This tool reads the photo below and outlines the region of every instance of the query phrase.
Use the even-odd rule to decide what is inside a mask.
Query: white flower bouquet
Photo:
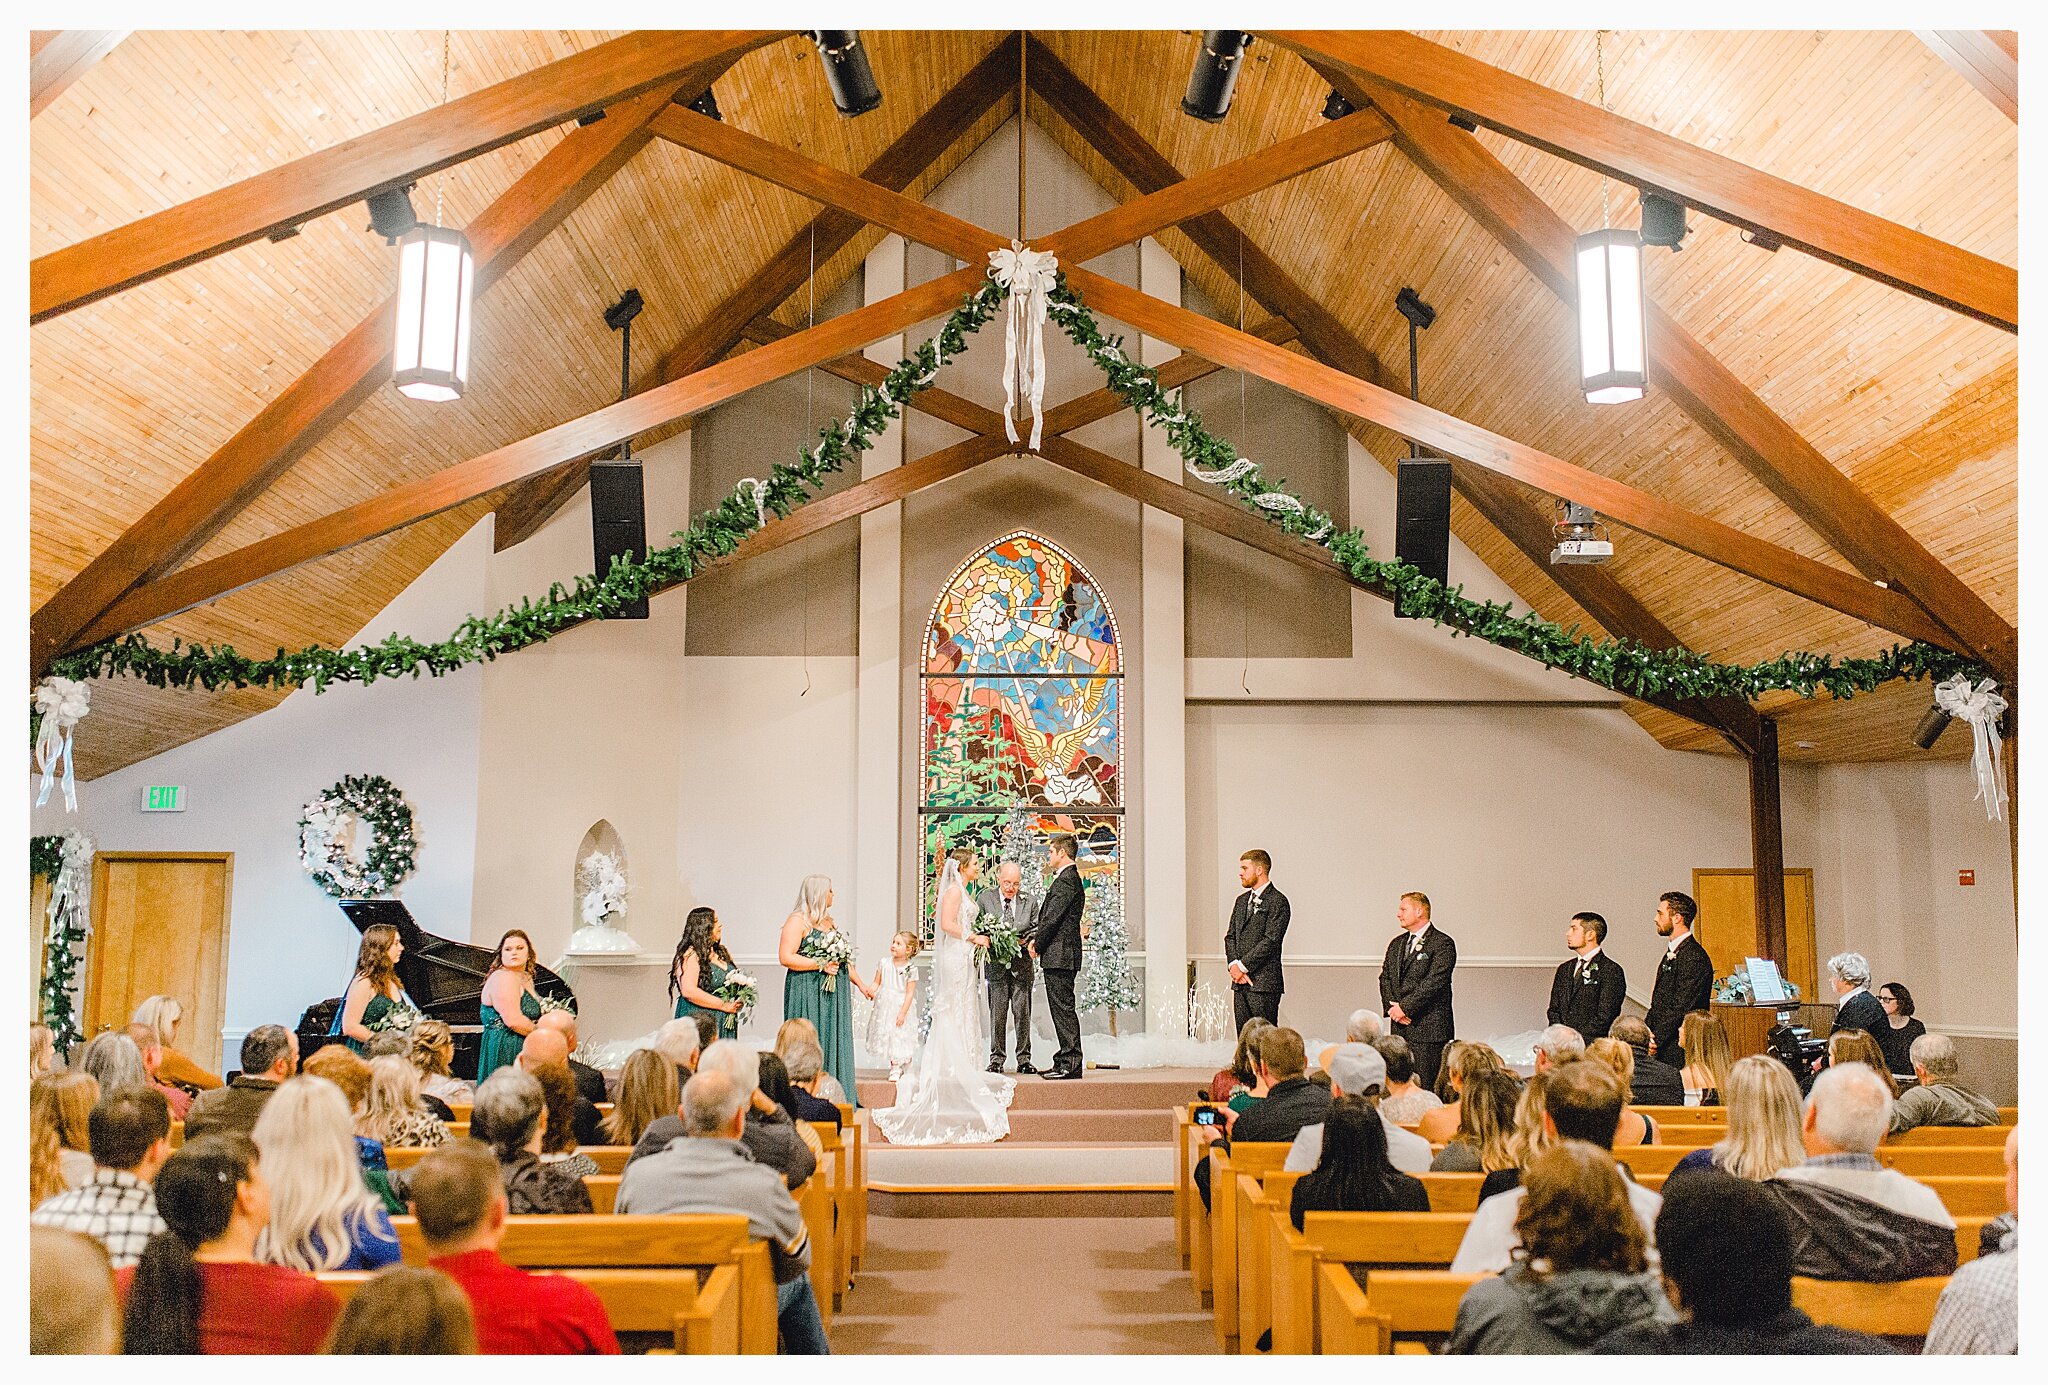
[[[753,976],[739,969],[733,969],[726,972],[722,982],[712,993],[721,1000],[738,1003],[739,1008],[734,1017],[736,1024],[743,1024],[750,1016],[758,1000],[758,982]]]
[[[806,934],[799,948],[799,955],[817,960],[824,964],[837,963],[843,971],[853,960],[852,942],[840,930],[814,930]],[[822,990],[829,995],[836,990],[836,975],[826,973],[822,978]]]
[[[615,853],[594,852],[582,862],[578,872],[583,891],[580,901],[580,916],[585,926],[605,926],[605,920],[624,911],[628,887],[622,864]]]
[[[553,1011],[566,1012],[573,1016],[576,1014],[574,1003],[547,996],[536,996],[540,1010],[543,1015]]]
[[[392,1004],[375,1022],[366,1026],[374,1033],[410,1033],[424,1016],[403,999]]]

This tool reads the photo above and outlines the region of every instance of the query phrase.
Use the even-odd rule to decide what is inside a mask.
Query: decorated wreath
[[[312,880],[333,898],[373,898],[390,892],[414,871],[417,845],[413,812],[399,791],[387,778],[372,776],[347,776],[307,805],[299,823],[301,862]],[[370,841],[359,857],[351,850],[359,827],[370,830]]]

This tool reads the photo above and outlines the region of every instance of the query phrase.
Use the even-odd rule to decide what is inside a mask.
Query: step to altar
[[[1062,1143],[1008,1139],[995,1144],[893,1147],[877,1138],[867,1148],[867,1171],[872,1215],[905,1217],[1060,1216],[1160,1216],[1172,1214],[1172,1150],[1166,1142]]]
[[[1169,1145],[1173,1131],[1172,1107],[1194,1100],[1210,1075],[1193,1069],[1092,1069],[1079,1080],[1047,1080],[1034,1075],[1014,1076],[1016,1085],[1010,1108],[1010,1141],[1038,1145]],[[893,1105],[897,1085],[880,1074],[859,1077],[859,1095],[862,1106],[870,1110]],[[873,1145],[877,1150],[888,1147],[878,1132]]]

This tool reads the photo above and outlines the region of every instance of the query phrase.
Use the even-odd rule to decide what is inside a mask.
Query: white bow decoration
[[[1030,250],[1014,239],[1010,249],[989,251],[989,276],[1008,292],[1006,322],[1004,378],[1006,403],[1005,428],[1009,442],[1019,441],[1013,420],[1020,391],[1028,398],[1033,422],[1029,446],[1034,451],[1040,447],[1045,376],[1044,329],[1048,314],[1049,296],[1057,281],[1058,260],[1050,253]],[[1028,333],[1028,341],[1020,342],[1020,336]]]
[[[73,764],[73,729],[89,710],[90,686],[83,681],[51,676],[43,679],[36,689],[35,702],[41,717],[35,752],[42,779],[36,807],[47,804],[61,764],[62,783],[67,813],[76,811],[75,778]]]
[[[766,507],[766,500],[769,483],[753,477],[744,477],[735,486],[735,492],[750,500],[756,512],[757,520],[757,527],[765,525]]]
[[[1986,803],[1987,819],[2001,819],[2007,798],[2001,740],[1996,723],[2007,708],[2007,701],[1995,691],[1997,684],[1988,678],[1973,687],[1967,676],[1959,674],[1934,688],[1934,704],[1952,717],[1966,722],[1972,728],[1974,744],[1973,769],[1979,785],[1976,801]]]

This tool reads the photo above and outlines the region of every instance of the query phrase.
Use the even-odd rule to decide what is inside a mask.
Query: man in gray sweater
[[[798,1188],[815,1172],[818,1161],[785,1112],[759,1092],[759,1055],[751,1048],[735,1040],[721,1040],[704,1049],[697,1061],[697,1072],[720,1072],[731,1078],[743,1093],[747,1119],[742,1139],[754,1159],[783,1175],[787,1188]],[[650,1123],[630,1154],[627,1167],[667,1147],[686,1133],[679,1117],[663,1116]]]
[[[1909,1053],[1918,1084],[1901,1095],[1893,1107],[1888,1134],[1895,1135],[1920,1126],[1978,1127],[1996,1125],[2000,1116],[1995,1102],[1958,1081],[1959,1065],[1953,1041],[1947,1036],[1930,1033],[1921,1035],[1912,1042]]]
[[[735,1214],[747,1216],[751,1235],[768,1242],[777,1285],[778,1319],[785,1354],[831,1354],[808,1273],[812,1251],[802,1214],[776,1171],[755,1161],[742,1139],[749,1096],[734,1077],[722,1071],[702,1070],[684,1087],[680,1112],[685,1135],[658,1152],[630,1162],[622,1178],[614,1207],[619,1214]]]

